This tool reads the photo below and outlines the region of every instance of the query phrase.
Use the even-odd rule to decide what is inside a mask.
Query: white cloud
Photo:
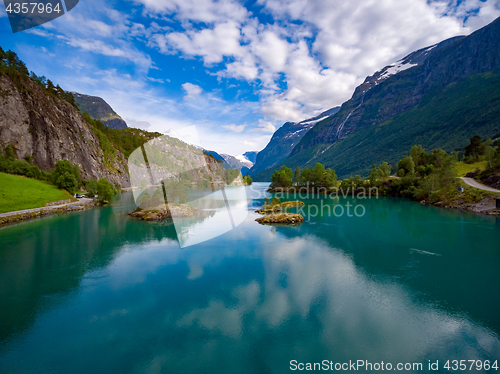
[[[147,11],[176,17],[185,27],[184,31],[156,33],[154,38],[159,49],[164,53],[181,53],[187,57],[201,57],[207,66],[223,62],[223,67],[216,72],[220,78],[234,78],[256,83],[261,97],[261,113],[275,120],[291,120],[298,121],[322,110],[341,104],[350,97],[354,89],[364,78],[397,59],[415,50],[459,34],[467,34],[491,21],[500,14],[498,1],[467,0],[454,8],[446,1],[409,0],[404,2],[397,0],[355,0],[347,2],[340,0],[259,0],[259,5],[275,19],[274,25],[262,24],[236,1],[227,0],[220,2],[204,0],[194,6],[193,1],[167,0],[162,1],[135,0],[145,5]],[[478,8],[479,12],[470,16],[464,25],[463,19],[472,10]],[[190,22],[206,22],[207,26],[191,27]],[[299,21],[300,25],[290,22]]]
[[[30,29],[23,31],[26,33],[33,34],[39,36],[46,37],[50,37],[51,35],[51,34],[45,31],[35,28],[31,29]]]
[[[147,80],[152,82],[159,83],[164,83],[166,82],[162,79],[153,78],[148,76],[149,77],[146,77]],[[168,82],[171,81],[167,79],[166,81]]]
[[[131,15],[114,10],[96,0],[88,0],[70,13],[27,33],[58,40],[73,49],[109,57],[109,60],[135,64],[135,71],[110,69],[96,73],[98,67],[82,60],[79,54],[68,53],[63,66],[71,66],[74,75],[58,78],[64,87],[91,94],[102,93],[119,114],[128,118],[138,118],[151,124],[149,130],[163,132],[170,128],[196,125],[207,147],[230,154],[241,154],[251,145],[254,149],[264,148],[276,126],[286,121],[301,121],[329,108],[339,105],[350,97],[355,87],[375,71],[417,49],[459,34],[467,34],[485,25],[500,15],[499,0],[465,0],[454,8],[448,0],[429,1],[423,0],[351,0],[260,0],[254,9],[271,14],[274,23],[263,23],[237,0],[131,0],[136,4],[143,5],[144,25]],[[183,84],[184,96],[170,90],[179,88],[178,84],[165,87],[152,83],[162,83],[169,80],[157,74],[152,78],[147,76],[149,69],[157,69],[143,45],[164,53],[199,59],[205,64],[206,72],[231,85],[237,84],[237,80],[248,82],[253,93],[258,95],[258,102],[235,99],[227,101],[218,89],[209,90],[210,84],[201,86],[188,82]],[[102,87],[102,82],[108,83],[109,87]]]
[[[223,22],[228,19],[232,19],[237,21],[242,22],[248,17],[248,11],[238,1],[224,0],[217,1],[207,0],[134,0],[135,3],[144,5],[148,13],[161,15],[166,14],[176,14],[176,17],[185,22],[199,22],[208,23]]]
[[[222,127],[226,129],[234,132],[241,133],[247,125],[244,124],[242,125],[228,124],[230,125],[222,125]]]
[[[197,85],[188,82],[183,84],[182,83],[182,88],[185,90],[186,94],[184,98],[188,100],[194,99],[198,97],[203,91],[201,87]]]
[[[217,25],[213,28],[202,29],[201,31],[189,30],[183,33],[179,32],[173,32],[166,34],[159,34],[155,35],[155,39],[161,51],[165,53],[175,53],[175,51],[180,51],[189,56],[202,56],[207,65],[220,62],[224,56],[230,56],[239,55],[243,52],[240,43],[240,32],[237,22],[229,21]]]
[[[276,127],[275,124],[271,123],[271,122],[260,119],[257,127],[251,130],[251,131],[255,132],[259,132],[272,134],[276,131]]]
[[[69,45],[75,47],[98,54],[115,57],[122,57],[130,60],[141,66],[148,68],[151,66],[151,58],[140,52],[127,49],[123,49],[110,44],[108,44],[100,40],[93,40],[77,38],[68,38],[61,36],[58,37],[62,39]]]
[[[125,119],[125,120],[129,128],[130,127],[135,128],[139,128],[145,130],[147,130],[151,128],[151,123],[144,121],[128,118]]]

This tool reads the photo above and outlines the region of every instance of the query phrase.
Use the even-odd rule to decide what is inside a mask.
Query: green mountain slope
[[[414,144],[421,144],[427,149],[441,148],[450,151],[462,148],[468,144],[468,139],[476,134],[485,137],[496,137],[500,132],[500,72],[489,72],[474,75],[460,82],[452,84],[440,90],[433,90],[426,93],[420,104],[409,111],[395,116],[386,122],[360,130],[343,139],[321,154],[321,150],[326,148],[324,144],[319,144],[312,148],[306,149],[292,156],[276,167],[254,176],[254,180],[269,180],[273,171],[285,164],[290,167],[303,166],[311,166],[318,162],[335,169],[340,178],[356,174],[365,175],[372,164],[379,164],[386,161],[394,165]]]
[[[417,51],[375,73],[357,87],[351,99],[344,103],[337,114],[318,123],[305,134],[286,159],[267,170],[254,174],[254,180],[268,180],[273,171],[285,163],[288,167],[307,166],[320,162],[335,169],[341,177],[365,172],[371,164],[383,161],[394,162],[402,157],[413,144],[420,144],[427,148],[441,147],[449,151],[463,147],[468,142],[468,138],[476,134],[489,138],[500,132],[498,120],[498,75],[500,71],[500,17],[490,24],[466,37],[456,37]]]
[[[100,121],[109,128],[118,129],[126,129],[128,124],[117,114],[105,100],[99,97],[82,94],[76,92],[72,92],[74,99],[77,104],[79,109],[82,113],[86,112],[93,118]]]

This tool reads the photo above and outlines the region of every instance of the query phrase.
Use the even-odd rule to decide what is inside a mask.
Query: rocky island
[[[283,202],[282,204],[276,196],[270,204],[266,203],[263,208],[256,210],[256,213],[261,214],[266,216],[256,219],[257,222],[263,224],[284,224],[288,225],[292,224],[298,224],[303,223],[304,219],[302,215],[297,213],[288,213],[282,211],[291,208],[298,207],[306,204],[299,201],[295,201]]]
[[[138,218],[145,221],[158,221],[168,219],[174,217],[193,217],[198,210],[198,209],[189,205],[185,204],[163,204],[153,208],[148,209],[144,209],[139,207],[128,215]]]
[[[304,221],[304,217],[300,214],[290,213],[276,213],[272,214],[259,218],[257,218],[256,221],[261,224],[277,224],[296,225],[300,224]]]

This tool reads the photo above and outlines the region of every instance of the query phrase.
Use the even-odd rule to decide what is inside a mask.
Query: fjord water
[[[290,373],[290,361],[306,362],[364,360],[389,363],[422,363],[426,373],[428,361],[439,360],[441,372],[446,360],[500,360],[500,219],[423,206],[404,199],[311,198],[303,200],[310,206],[321,203],[329,205],[363,204],[367,212],[361,217],[338,216],[325,214],[310,218],[300,227],[264,227],[255,222],[255,207],[262,204],[265,185],[256,183],[249,193],[249,216],[237,228],[211,240],[181,249],[172,224],[138,221],[125,215],[134,208],[130,194],[123,194],[109,207],[50,217],[3,228],[0,232],[0,373]]]

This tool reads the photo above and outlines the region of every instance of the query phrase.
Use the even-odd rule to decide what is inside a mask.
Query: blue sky
[[[79,4],[69,13],[49,23],[15,34],[10,31],[4,7],[0,4],[0,46],[18,53],[29,69],[61,85],[64,89],[103,97],[131,126],[171,134],[184,127],[196,125],[202,147],[235,155],[264,148],[275,129],[286,121],[299,121],[341,104],[350,98],[354,89],[367,76],[413,51],[456,35],[469,34],[500,16],[500,0],[427,1],[423,0],[254,0],[245,2],[234,0],[134,0],[116,1],[80,0]]]

